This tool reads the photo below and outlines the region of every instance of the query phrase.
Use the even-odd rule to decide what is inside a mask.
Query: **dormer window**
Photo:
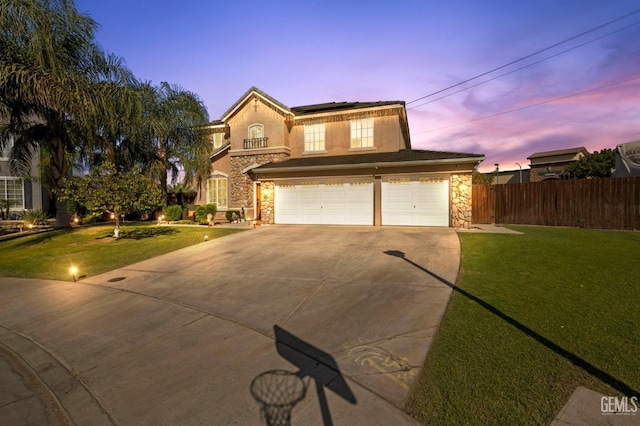
[[[351,120],[351,148],[374,148],[374,118],[368,118],[355,120]]]

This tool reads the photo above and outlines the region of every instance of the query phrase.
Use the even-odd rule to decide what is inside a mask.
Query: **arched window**
[[[253,124],[249,126],[248,137],[250,139],[263,138],[264,136],[264,126],[261,124]]]

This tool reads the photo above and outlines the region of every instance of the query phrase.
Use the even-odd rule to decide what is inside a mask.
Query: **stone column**
[[[273,181],[261,181],[261,192],[262,196],[261,205],[261,217],[264,224],[274,224],[274,215],[275,185]]]
[[[451,211],[450,213],[451,217],[451,226],[455,228],[470,228],[472,220],[472,174],[452,174],[450,179]]]

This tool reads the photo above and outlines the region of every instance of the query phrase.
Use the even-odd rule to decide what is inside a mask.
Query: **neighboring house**
[[[530,160],[530,182],[536,182],[551,179],[566,179],[571,178],[563,172],[567,166],[572,163],[589,154],[585,147],[577,147],[566,149],[535,153],[526,158]]]
[[[612,170],[612,177],[617,177],[640,176],[640,141],[637,141],[618,145],[616,149],[616,165],[614,170]]]
[[[10,217],[17,217],[22,215],[25,210],[38,209],[47,211],[48,207],[48,199],[47,192],[37,180],[24,180],[11,175],[9,162],[11,149],[15,140],[11,137],[4,144],[3,148],[0,151],[0,201],[5,200],[13,201],[10,210]],[[31,176],[35,178],[39,177],[38,168],[38,157],[34,156],[31,169]],[[0,203],[4,207],[4,204]]]
[[[368,102],[344,102],[288,107],[255,87],[248,90],[221,118],[208,126],[212,147],[210,176],[199,192],[197,204],[216,203],[219,212],[244,210],[247,219],[259,219],[266,224],[331,224],[441,226],[469,227],[471,223],[471,174],[475,166],[484,159],[484,155],[449,152],[412,150],[404,101]]]
[[[496,180],[496,172],[487,172],[486,174],[494,177],[493,184],[502,184],[521,183],[530,182],[530,169],[518,169],[514,170],[501,170],[498,172],[497,181]]]

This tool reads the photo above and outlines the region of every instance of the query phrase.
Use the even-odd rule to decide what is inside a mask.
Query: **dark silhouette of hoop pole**
[[[329,354],[297,337],[278,326],[274,324],[274,331],[276,342],[276,347],[278,354],[297,367],[299,371],[295,374],[301,378],[309,377],[314,380],[323,420],[325,426],[333,425],[324,389],[327,388],[345,400],[354,405],[358,402],[341,373],[338,365],[334,358]],[[330,370],[335,374],[327,374],[326,368]]]

